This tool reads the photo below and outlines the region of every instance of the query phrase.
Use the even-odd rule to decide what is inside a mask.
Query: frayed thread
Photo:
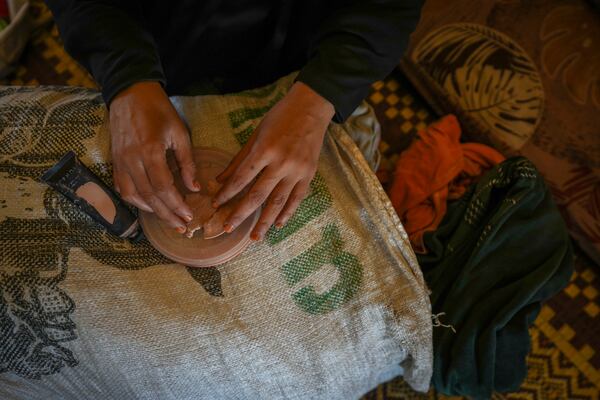
[[[442,327],[451,329],[454,332],[452,333],[456,333],[456,332],[455,328],[451,325],[447,325],[442,323],[439,319],[439,317],[444,316],[447,314],[444,312],[440,312],[442,313],[434,314],[432,315],[433,325],[431,326],[436,327]]]

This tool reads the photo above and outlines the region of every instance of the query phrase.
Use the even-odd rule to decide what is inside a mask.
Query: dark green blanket
[[[447,214],[437,231],[425,235],[425,243],[429,253],[418,257],[426,279],[432,291],[431,300],[434,313],[446,313],[438,318],[442,323],[452,325],[456,333],[449,328],[439,327],[434,328],[434,368],[433,385],[440,392],[451,395],[464,395],[476,398],[489,398],[493,391],[515,391],[526,376],[526,358],[530,345],[528,328],[537,316],[542,302],[556,293],[567,284],[572,273],[572,251],[565,225],[541,177],[531,162],[524,158],[518,157],[507,160],[490,171],[459,200],[449,206]]]

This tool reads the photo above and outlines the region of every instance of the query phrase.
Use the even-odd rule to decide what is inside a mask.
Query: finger
[[[284,181],[280,181],[267,200],[265,208],[262,210],[260,218],[251,235],[251,240],[262,240],[266,233],[282,210],[286,203],[294,187],[294,182]]]
[[[134,184],[130,176],[126,173],[121,173],[114,178],[119,182],[120,192],[121,197],[127,202],[133,205],[138,208],[147,212],[153,212],[152,208],[145,202],[137,192]]]
[[[250,151],[256,138],[256,134],[252,134],[249,140],[231,161],[224,171],[221,172],[216,178],[217,182],[222,183],[228,180],[231,175],[235,172],[241,162],[246,158]]]
[[[285,225],[294,213],[301,202],[306,196],[308,192],[309,188],[309,180],[302,180],[295,186],[290,195],[287,201],[285,206],[276,220],[276,227],[280,228]]]
[[[181,172],[182,179],[186,187],[193,192],[198,192],[201,188],[200,184],[196,179],[196,167],[192,152],[191,143],[187,131],[184,131],[173,144],[172,148],[179,167]]]
[[[129,167],[130,169],[130,175],[136,187],[136,191],[140,196],[156,214],[163,221],[169,226],[181,233],[185,232],[186,226],[179,216],[173,213],[154,192],[154,189],[150,182],[143,165],[140,163]]]
[[[185,202],[182,196],[174,184],[174,180],[173,175],[168,166],[166,158],[166,153],[163,151],[154,151],[147,155],[144,163],[147,167],[146,172],[153,189],[154,194],[160,198],[163,204],[169,208],[174,213],[187,222],[191,221],[193,214],[191,209]]]
[[[246,218],[260,207],[278,184],[280,178],[276,175],[273,174],[267,169],[258,179],[244,196],[224,223],[224,229],[226,232],[230,232],[241,224]]]
[[[215,197],[212,206],[217,207],[225,203],[242,191],[245,187],[251,183],[254,178],[259,174],[266,165],[267,161],[265,157],[257,159],[255,157],[249,156],[242,161],[237,168],[237,169],[227,180],[223,185]]]

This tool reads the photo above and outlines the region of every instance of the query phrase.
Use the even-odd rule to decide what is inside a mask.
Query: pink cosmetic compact
[[[250,234],[260,216],[260,209],[249,216],[246,220],[230,233],[224,233],[210,239],[205,239],[202,231],[195,232],[191,238],[177,232],[165,224],[154,214],[140,210],[139,221],[146,237],[153,246],[167,258],[190,267],[212,267],[229,261],[244,251],[251,241]],[[200,194],[212,197],[211,186],[216,176],[226,168],[233,156],[219,149],[202,147],[192,149],[194,159],[196,163],[196,178],[202,187]],[[182,181],[179,169],[175,161],[170,158],[169,164],[175,180],[175,185],[184,198],[193,193],[186,188]]]

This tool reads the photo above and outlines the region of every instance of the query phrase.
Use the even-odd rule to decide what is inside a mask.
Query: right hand
[[[171,227],[182,233],[186,230],[186,225],[192,218],[192,211],[186,203],[174,184],[174,178],[167,163],[166,152],[169,148],[173,151],[181,172],[182,180],[188,189],[195,192],[200,191],[200,185],[195,179],[195,165],[192,155],[189,134],[185,125],[170,102],[161,85],[156,82],[140,82],[131,86],[117,95],[111,102],[109,111],[114,183],[116,189],[124,200],[145,211],[154,213]]]

